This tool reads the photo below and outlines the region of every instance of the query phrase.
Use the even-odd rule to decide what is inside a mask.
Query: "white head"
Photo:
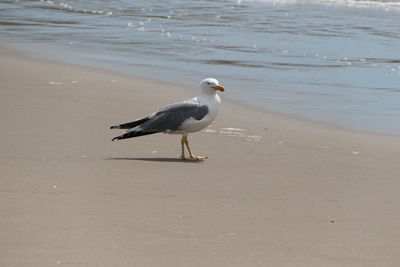
[[[214,95],[215,95],[217,91],[224,91],[225,89],[223,86],[219,85],[219,81],[213,78],[207,78],[203,80],[200,85],[201,87],[201,92],[205,94]]]

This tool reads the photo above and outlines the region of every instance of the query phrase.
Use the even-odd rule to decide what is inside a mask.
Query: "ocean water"
[[[223,97],[235,99],[264,109],[332,123],[355,129],[390,134],[400,135],[400,0],[361,1],[353,0],[255,0],[251,1],[219,0],[120,0],[100,1],[88,0],[4,1],[0,1],[0,41],[28,52],[35,56],[88,65],[119,71],[138,76],[142,76],[195,86],[205,77],[211,76],[220,80],[228,89]]]

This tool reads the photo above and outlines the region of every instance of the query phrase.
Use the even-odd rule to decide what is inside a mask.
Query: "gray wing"
[[[140,130],[144,132],[156,132],[173,131],[177,131],[184,121],[190,118],[193,118],[197,120],[200,120],[205,117],[209,110],[205,104],[201,106],[195,103],[178,103],[170,105],[156,113],[151,119],[140,125]]]

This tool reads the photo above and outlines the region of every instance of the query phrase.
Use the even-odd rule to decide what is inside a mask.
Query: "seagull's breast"
[[[214,96],[216,97],[210,97],[204,98],[200,97],[199,96],[197,100],[200,106],[206,105],[208,108],[208,112],[201,120],[197,120],[194,118],[190,118],[187,120],[179,127],[181,131],[189,133],[190,132],[196,132],[201,130],[205,128],[211,124],[215,119],[217,115],[220,102],[220,99],[218,95]]]

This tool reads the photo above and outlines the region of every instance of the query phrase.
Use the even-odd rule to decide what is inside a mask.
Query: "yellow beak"
[[[212,87],[213,88],[216,90],[218,90],[222,92],[226,90],[225,89],[224,87],[220,85],[217,85]]]

